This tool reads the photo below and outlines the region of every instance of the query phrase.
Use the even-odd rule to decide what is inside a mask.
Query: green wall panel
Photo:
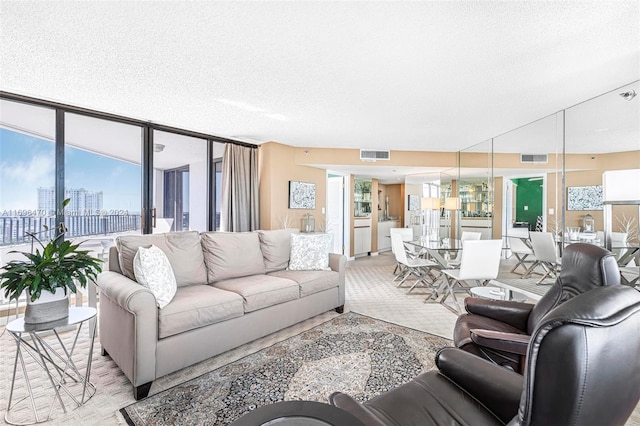
[[[529,178],[523,178],[519,179],[511,179],[517,185],[516,194],[516,216],[515,220],[518,222],[529,222],[531,230],[535,225],[538,216],[542,216],[543,190],[542,186],[544,181],[542,180],[534,180],[530,181]],[[525,206],[527,206],[528,210],[525,210]]]

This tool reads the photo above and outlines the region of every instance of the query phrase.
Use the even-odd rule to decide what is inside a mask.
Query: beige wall
[[[404,227],[404,219],[403,215],[404,207],[404,200],[402,195],[404,186],[404,184],[388,184],[386,185],[380,185],[380,187],[384,188],[382,193],[380,195],[381,209],[380,213],[383,213],[384,209],[384,203],[385,197],[389,196],[389,208],[388,217],[398,217],[401,221],[401,227]]]
[[[316,219],[316,229],[323,229],[325,217],[321,210],[326,206],[326,171],[320,167],[326,164],[334,164],[368,166],[379,166],[380,162],[368,163],[359,160],[359,149],[296,148],[274,142],[260,144],[260,221],[262,229],[274,229],[283,227],[283,221],[288,220],[289,226],[300,227],[301,217],[310,211]],[[640,168],[640,151],[592,155],[567,155],[566,170],[579,170],[566,173],[566,186],[580,186],[601,184],[603,171],[610,170]],[[385,165],[432,167],[456,167],[457,153],[392,151],[391,158]],[[288,209],[288,180],[316,183],[316,209],[312,211]],[[402,226],[409,226],[406,199],[409,193],[422,194],[414,185],[395,184],[380,186],[391,202],[389,215],[402,217]],[[529,170],[555,168],[562,168],[561,156],[551,152],[548,164],[520,164],[519,154],[495,154],[494,168],[516,168],[525,167]],[[547,213],[548,224],[561,217],[562,201],[562,180],[554,173],[548,173],[547,178],[547,208],[555,208],[554,218]],[[495,206],[494,211],[494,238],[501,232],[502,190],[494,191]],[[372,211],[372,250],[376,251],[377,204],[378,183],[376,179],[373,190],[374,204]],[[566,226],[580,226],[585,212],[566,212]],[[637,208],[623,206],[614,208],[614,215],[638,217]],[[486,164],[486,154],[467,155],[465,161],[477,160],[478,166]],[[603,216],[601,211],[589,212],[595,218],[597,229],[603,229]],[[353,213],[350,217],[350,238],[353,242]],[[502,188],[501,178],[496,177],[495,188]],[[351,189],[354,184],[351,176]],[[380,201],[385,200],[381,193]],[[618,228],[614,222],[614,231]]]
[[[565,174],[565,187],[580,186],[601,185],[603,172],[609,170],[616,170],[635,169],[640,168],[640,151],[633,151],[608,154],[590,155],[572,155],[568,156],[566,169],[590,168],[590,170],[576,171],[570,171]],[[595,226],[597,230],[603,230],[604,226],[603,211],[566,211],[565,216],[565,222],[566,226],[578,226],[582,227],[582,220],[587,213],[594,217],[595,221]],[[636,218],[637,225],[638,210],[637,206],[615,206],[613,209],[613,231],[617,232],[621,230],[617,219],[622,219],[623,216]],[[629,185],[640,186],[640,182],[629,182]]]
[[[295,160],[295,148],[274,142],[269,142],[259,146],[260,176],[260,229],[277,229],[283,228],[286,221],[290,227],[301,228],[301,218],[307,213],[311,213],[315,217],[316,230],[324,230],[325,216],[321,210],[326,207],[326,171],[321,169],[297,164]],[[290,180],[294,180],[316,184],[316,206],[315,210],[288,209],[288,186]]]
[[[366,167],[371,166],[408,166],[423,167],[427,166],[434,167],[456,167],[457,163],[457,152],[451,152],[404,151],[391,151],[389,160],[374,162],[364,162],[359,159],[359,149],[312,148],[295,148],[295,155],[294,159],[297,164],[313,166],[318,165],[332,164],[339,165],[357,165]]]

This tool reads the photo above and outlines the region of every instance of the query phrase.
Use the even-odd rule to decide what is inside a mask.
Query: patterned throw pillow
[[[161,249],[153,245],[148,248],[139,247],[135,256],[133,264],[136,281],[143,286],[150,289],[155,296],[160,309],[164,308],[173,298],[177,290],[177,285],[175,275],[167,257]]]
[[[291,252],[288,270],[329,270],[329,256],[332,240],[332,234],[291,234]]]

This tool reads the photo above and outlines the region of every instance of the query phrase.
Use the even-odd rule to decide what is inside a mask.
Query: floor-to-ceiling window
[[[222,154],[226,143],[247,144],[222,138],[58,103],[2,92],[0,96],[0,266],[18,256],[10,250],[29,251],[31,246],[30,234],[36,233],[44,239],[51,238],[56,222],[63,219],[68,228],[66,238],[77,238],[98,256],[105,258],[115,237],[123,234],[195,230],[199,231],[218,230],[220,225]],[[59,208],[64,198],[71,199],[63,214]]]
[[[173,231],[184,231],[191,230],[208,231],[208,183],[209,165],[207,161],[207,140],[161,131],[153,131],[153,232],[157,233]]]
[[[10,261],[23,256],[12,251],[30,251],[35,240],[29,235],[45,240],[51,236],[48,229],[55,229],[55,208],[53,195],[47,190],[54,186],[55,164],[55,110],[6,100],[0,100],[0,267]],[[0,301],[5,301],[3,294],[0,294]]]
[[[141,163],[142,127],[73,113],[64,113],[64,198],[70,200],[65,210],[65,223],[68,229],[65,238],[82,242],[84,248],[91,251],[94,255],[104,260],[108,259],[109,247],[113,245],[116,237],[121,235],[142,233]],[[47,190],[52,194],[55,188],[51,187]]]

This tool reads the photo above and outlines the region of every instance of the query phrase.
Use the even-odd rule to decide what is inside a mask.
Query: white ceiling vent
[[[521,163],[548,163],[548,155],[546,154],[521,154]]]
[[[388,150],[383,151],[379,150],[368,150],[360,149],[360,159],[363,161],[372,161],[374,162],[378,160],[390,160],[390,151]]]

